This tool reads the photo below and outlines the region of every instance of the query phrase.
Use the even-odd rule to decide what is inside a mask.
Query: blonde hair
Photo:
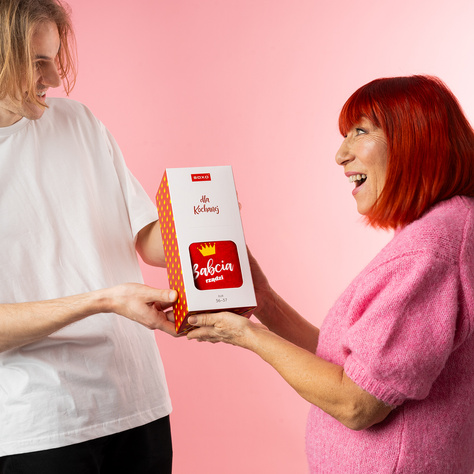
[[[57,25],[60,41],[60,48],[58,54],[58,62],[59,74],[62,80],[65,92],[69,94],[75,85],[76,77],[76,47],[74,34],[68,8],[58,0],[0,0],[0,99],[7,97],[17,101],[27,101],[32,102],[43,108],[45,106],[37,100],[34,77],[33,54],[31,47],[32,37],[37,26],[44,22],[53,22]]]

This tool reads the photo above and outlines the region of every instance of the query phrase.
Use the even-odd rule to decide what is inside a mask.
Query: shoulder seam
[[[384,260],[376,265],[368,271],[368,275],[369,274],[383,266],[394,261],[409,257],[411,258],[415,255],[431,255],[439,260],[443,260],[447,263],[453,264],[459,267],[459,259],[453,259],[447,258],[445,255],[429,249],[423,248],[421,249],[416,249],[404,252]]]

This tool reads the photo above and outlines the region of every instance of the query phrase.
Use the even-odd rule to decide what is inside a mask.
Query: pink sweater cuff
[[[344,367],[344,371],[349,378],[361,388],[385,403],[391,406],[399,406],[406,400],[406,396],[392,388],[382,381],[376,379],[356,360],[353,357],[349,356],[346,361]]]

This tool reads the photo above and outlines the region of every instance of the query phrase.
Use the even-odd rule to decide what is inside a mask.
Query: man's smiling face
[[[38,25],[33,33],[31,45],[33,56],[34,79],[36,87],[36,94],[38,99],[41,103],[45,103],[46,93],[50,87],[57,87],[61,84],[61,80],[58,70],[58,54],[60,46],[60,42],[58,30],[56,24],[52,22],[45,22]],[[29,100],[24,100],[27,94],[25,89],[25,96],[20,101],[18,98],[6,97],[0,101],[0,126],[5,127],[14,124],[23,117],[33,120],[39,119],[44,114],[44,108]]]

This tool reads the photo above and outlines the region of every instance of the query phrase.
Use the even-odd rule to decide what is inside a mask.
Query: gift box
[[[248,317],[256,305],[255,296],[232,170],[230,166],[197,168],[166,168],[156,198],[170,287],[178,291],[178,299],[173,309],[177,334],[186,332],[192,328],[187,321],[189,315],[207,312],[229,311]]]

